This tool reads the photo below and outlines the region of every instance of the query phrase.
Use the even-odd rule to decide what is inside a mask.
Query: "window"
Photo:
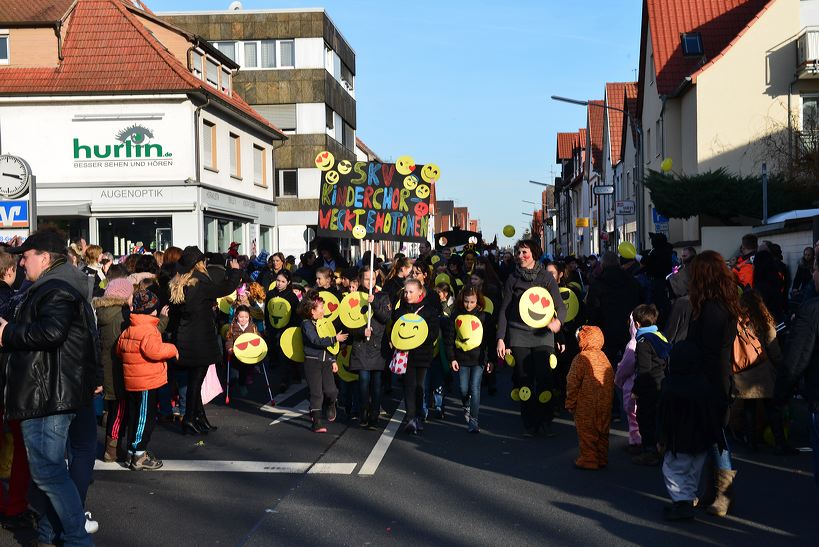
[[[326,128],[332,130],[334,127],[334,120],[333,113],[332,109],[328,106],[326,106],[325,115],[326,113]]]
[[[216,125],[208,121],[203,121],[203,132],[202,136],[203,142],[203,156],[204,166],[209,169],[213,170],[217,170],[216,139]]]
[[[207,82],[215,88],[219,88],[219,66],[216,62],[209,58],[206,58],[206,76]]]
[[[662,153],[662,138],[661,121],[659,118],[655,123],[655,140],[656,138],[655,147],[655,153],[658,158]]]
[[[802,116],[801,129],[806,132],[816,132],[819,128],[819,96],[802,96]]]
[[[652,143],[651,138],[651,128],[646,129],[646,137],[645,141],[648,154],[645,155],[650,158],[651,150],[650,148]]]
[[[0,64],[7,64],[10,62],[9,43],[9,36],[6,34],[0,34]]]
[[[236,178],[241,178],[241,141],[239,136],[231,133],[229,136],[230,138],[230,176]]]
[[[350,91],[354,91],[354,76],[351,71],[347,66],[347,65],[342,63],[341,68],[341,83]]]
[[[684,56],[699,56],[703,55],[703,47],[700,33],[684,33],[681,35],[682,47]]]
[[[280,60],[279,67],[295,67],[295,45],[294,40],[283,40],[279,41],[280,49]]]
[[[654,84],[655,80],[655,68],[653,51],[650,55],[649,60],[648,72],[649,80],[650,84]]]
[[[349,150],[354,151],[355,147],[354,129],[350,125],[346,123],[343,123],[343,127],[342,144]]]
[[[253,105],[253,108],[274,125],[283,131],[296,131],[297,128],[296,123],[297,118],[296,113],[296,104],[282,104],[280,105]]]
[[[266,163],[265,161],[266,157],[265,150],[261,147],[254,145],[253,150],[254,184],[265,187],[267,186],[266,173]]]
[[[221,73],[220,88],[223,93],[230,94],[232,88],[231,83],[231,73],[227,68],[222,67]]]
[[[228,42],[215,42],[213,45],[223,54],[229,58],[233,61],[237,61],[236,50],[236,42],[230,41]]]
[[[285,197],[298,197],[298,172],[295,170],[284,170],[279,171],[280,189],[280,196]]]
[[[271,68],[276,67],[276,59],[275,52],[276,48],[274,40],[263,40],[260,42],[261,52],[261,61],[260,68]]]
[[[193,74],[199,79],[203,79],[203,64],[204,58],[202,54],[196,51],[191,51],[191,69]]]
[[[247,42],[243,43],[244,49],[243,53],[244,57],[242,64],[242,68],[258,68],[258,52],[259,44],[256,42]]]

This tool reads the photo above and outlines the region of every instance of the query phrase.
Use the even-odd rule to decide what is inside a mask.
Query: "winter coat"
[[[5,282],[0,280],[0,317],[9,320],[14,310],[11,307],[12,300],[15,294],[14,289]]]
[[[775,327],[771,326],[768,331],[762,336],[757,335],[763,345],[765,352],[765,360],[739,373],[733,375],[734,390],[737,398],[744,399],[766,399],[773,398],[777,372],[783,361],[782,352],[778,342]]]
[[[643,389],[655,389],[659,391],[666,371],[668,356],[671,345],[659,331],[637,334],[635,367],[634,392],[638,392]]]
[[[632,393],[634,385],[634,381],[636,373],[636,351],[637,345],[636,332],[636,328],[632,320],[630,323],[630,328],[631,338],[626,347],[623,356],[616,369],[614,383],[625,393]]]
[[[129,325],[129,308],[127,300],[120,298],[106,297],[93,298],[92,305],[96,311],[99,332],[104,380],[104,400],[115,400],[124,398],[126,394],[121,360],[116,352],[117,342],[122,332]]]
[[[692,309],[689,296],[685,295],[676,298],[672,306],[664,331],[664,333],[669,341],[673,344],[679,341],[686,339],[691,318]]]
[[[355,371],[362,370],[376,371],[383,370],[391,355],[388,337],[385,336],[392,312],[388,295],[382,291],[374,294],[374,299],[370,306],[373,314],[371,322],[372,334],[368,341],[364,333],[366,326],[359,329],[348,329],[352,343],[352,350],[349,370]]]
[[[171,340],[179,351],[179,358],[176,366],[184,368],[204,367],[221,362],[221,350],[215,322],[213,309],[216,299],[232,293],[238,285],[241,278],[241,270],[231,269],[225,279],[215,280],[196,270],[190,277],[184,287],[184,302],[171,306],[171,323],[176,328],[172,332]]]
[[[492,324],[491,315],[477,309],[469,312],[457,308],[453,310],[452,316],[442,321],[442,333],[448,362],[457,361],[460,366],[485,366],[494,352],[496,340],[491,332]],[[475,316],[482,327],[482,340],[478,347],[466,352],[455,345],[460,318],[465,315]]]
[[[604,343],[603,333],[598,327],[586,326],[578,332],[580,352],[573,360],[567,377],[565,408],[575,414],[575,420],[583,421],[583,416],[606,412],[610,414],[614,392],[614,371],[608,359],[602,350]]]
[[[2,334],[3,353],[0,357],[0,368],[3,372],[5,419],[18,420],[41,417],[84,408],[91,403],[96,386],[102,385],[102,369],[100,365],[99,344],[94,314],[89,303],[91,291],[87,276],[69,264],[62,262],[47,270],[30,286],[11,320],[5,327]]]
[[[604,334],[605,340],[604,351],[609,355],[615,355],[625,347],[629,340],[629,318],[633,310],[640,302],[640,288],[635,279],[625,271],[616,267],[604,268],[598,279],[590,286],[586,299],[586,311],[589,324],[599,326]]]
[[[502,302],[497,314],[497,324],[496,339],[506,339],[507,347],[537,347],[542,346],[555,347],[554,335],[547,327],[535,329],[525,324],[520,316],[519,303],[522,294],[531,287],[539,286],[547,289],[551,296],[557,318],[562,325],[565,321],[566,313],[566,307],[559,290],[558,284],[549,272],[538,263],[533,270],[524,270],[518,267],[508,278],[504,286]],[[532,281],[526,279],[534,274]]]
[[[157,327],[159,323],[159,317],[148,315],[131,313],[130,318],[130,325],[121,335],[117,344],[117,354],[122,361],[125,389],[130,392],[139,391],[146,391],[159,388],[167,383],[167,360],[176,357],[177,348],[172,344],[162,342],[162,337]]]
[[[326,350],[336,344],[336,337],[322,337],[318,334],[316,321],[312,319],[303,319],[301,325],[304,354],[306,359],[318,360],[322,362],[334,361],[335,357]]]
[[[225,347],[226,351],[231,352],[237,338],[246,333],[259,334],[258,328],[251,318],[244,330],[235,319],[231,322],[227,333],[227,337],[225,343]]]
[[[790,330],[785,358],[778,372],[775,388],[775,400],[782,402],[786,402],[792,394],[793,390],[800,378],[804,376],[804,396],[807,401],[814,406],[814,410],[819,410],[819,352],[816,348],[819,343],[819,296],[807,301],[800,307]]]
[[[430,368],[432,363],[435,342],[438,338],[440,333],[440,320],[441,312],[440,301],[437,294],[427,293],[426,297],[422,302],[411,304],[402,300],[399,308],[393,309],[392,316],[393,324],[390,330],[394,327],[396,321],[404,314],[415,313],[424,319],[428,328],[428,335],[424,342],[418,347],[408,351],[408,368]]]

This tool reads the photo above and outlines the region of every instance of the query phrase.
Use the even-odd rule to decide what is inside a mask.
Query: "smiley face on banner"
[[[579,311],[579,301],[575,293],[570,288],[562,287],[560,289],[561,296],[567,309],[567,312],[565,321],[568,322],[572,321],[577,315]]]
[[[369,307],[368,302],[369,294],[364,292],[351,292],[342,299],[339,308],[339,318],[344,326],[351,329],[356,329],[365,327],[367,323]]]
[[[426,164],[421,171],[421,176],[424,181],[431,184],[437,181],[440,176],[440,171],[439,167],[435,164]]]
[[[320,337],[324,338],[326,337],[335,338],[337,333],[332,321],[326,317],[318,320],[316,323],[317,332]],[[336,339],[333,345],[327,348],[328,352],[334,355],[338,355],[340,348],[340,344]]]
[[[394,348],[403,351],[409,351],[417,348],[425,342],[429,334],[427,322],[420,316],[414,313],[409,313],[401,316],[394,325],[391,336],[391,341]]]
[[[259,363],[266,357],[268,350],[266,342],[258,334],[252,333],[244,333],[237,338],[234,342],[233,351],[233,355],[239,362],[250,365],[254,365]]]
[[[270,322],[273,327],[279,329],[283,328],[289,324],[292,312],[292,308],[289,301],[282,297],[274,297],[268,302],[267,309]]]
[[[458,315],[455,321],[455,346],[463,351],[469,351],[479,347],[481,345],[483,337],[483,325],[474,315],[468,314]]]
[[[332,293],[328,291],[320,291],[319,295],[324,302],[324,318],[332,322],[338,317],[338,311],[340,303],[337,297]]]
[[[417,197],[421,199],[425,199],[429,197],[431,192],[429,186],[424,184],[420,184],[422,185],[418,185],[415,192]]]
[[[339,180],[339,173],[331,170],[326,172],[325,177],[326,182],[331,185],[335,185]]]
[[[365,238],[367,234],[366,228],[362,225],[359,224],[352,228],[352,234],[356,239],[361,240]]]
[[[530,327],[539,329],[544,328],[551,322],[554,316],[554,304],[552,301],[552,297],[548,290],[543,287],[535,286],[530,288],[521,295],[519,303],[519,313],[523,322]]]
[[[415,189],[418,185],[418,178],[414,175],[409,175],[404,178],[403,184],[406,189],[411,191]]]
[[[305,361],[302,332],[300,327],[296,326],[287,329],[283,332],[280,341],[283,354],[290,360],[294,362],[301,363]]]
[[[315,159],[315,163],[316,167],[322,171],[329,171],[333,167],[335,160],[333,154],[328,151],[322,151],[317,155]]]
[[[398,158],[395,163],[396,171],[401,175],[408,175],[415,170],[415,163],[414,159],[410,156],[405,155]],[[416,181],[417,184],[417,178]]]
[[[339,173],[343,175],[349,174],[352,169],[352,163],[348,160],[343,160],[339,162],[337,168]]]

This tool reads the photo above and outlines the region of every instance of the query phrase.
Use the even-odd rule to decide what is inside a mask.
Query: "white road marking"
[[[291,408],[283,407],[273,407],[271,412],[280,414],[280,416],[268,425],[275,425],[307,414],[309,410],[309,402],[305,399],[295,407]]]
[[[575,422],[571,420],[562,419],[554,418],[553,422],[568,426],[575,427]],[[628,432],[615,429],[610,429],[610,435],[612,435],[627,438],[629,436]]]
[[[403,401],[396,410],[385,429],[359,471],[358,474],[368,476],[374,475],[396,434],[405,414]]]
[[[267,404],[261,406],[260,410],[267,412],[277,412],[277,405],[280,405],[284,401],[288,399],[300,391],[306,388],[306,383],[292,384],[286,391],[275,396],[273,400],[274,406]]]
[[[304,474],[309,470],[312,464],[308,462],[271,462],[249,461],[201,460],[163,460],[164,466],[157,471],[180,472],[227,472],[250,473],[277,473]],[[94,471],[128,471],[128,468],[116,463],[107,463],[96,461]]]
[[[308,474],[341,474],[348,475],[352,474],[357,464],[355,463],[316,463],[309,469]]]

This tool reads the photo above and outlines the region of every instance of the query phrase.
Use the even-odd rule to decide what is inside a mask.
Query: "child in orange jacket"
[[[608,462],[609,432],[611,416],[614,384],[614,371],[602,349],[604,342],[604,336],[598,327],[584,326],[576,331],[580,352],[573,360],[567,378],[566,409],[574,415],[579,444],[579,456],[574,464],[576,468],[593,470],[605,467]]]
[[[178,358],[178,352],[174,344],[164,343],[158,328],[158,297],[148,289],[139,289],[134,293],[130,317],[130,326],[122,332],[117,344],[117,353],[123,364],[124,381],[128,399],[129,413],[128,447],[131,458],[129,467],[133,470],[155,470],[162,467],[164,463],[146,450],[156,419],[158,389],[167,382],[167,359]],[[162,314],[167,316],[167,310],[163,307]]]

